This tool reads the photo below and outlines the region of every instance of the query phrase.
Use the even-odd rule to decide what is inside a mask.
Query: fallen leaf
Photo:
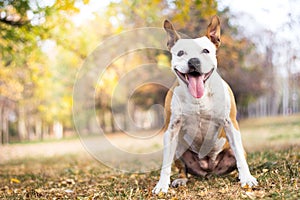
[[[226,187],[222,187],[218,192],[222,194],[223,194],[227,193],[229,189],[228,186],[224,186]]]
[[[207,189],[203,189],[205,190],[202,190],[197,194],[202,197],[206,196],[208,192]]]
[[[255,191],[255,193],[256,197],[263,198],[265,195],[265,191],[261,190],[262,191]]]
[[[165,197],[165,193],[161,192],[158,193],[158,198],[164,198]]]
[[[21,181],[15,178],[11,178],[10,181],[11,183],[15,183],[19,184]]]
[[[74,191],[70,189],[66,189],[65,192],[68,193],[73,193]]]
[[[243,191],[241,195],[243,199],[244,198],[248,198],[252,199],[263,198],[265,195],[265,191],[263,190],[252,190],[250,191]]]
[[[269,169],[263,169],[262,172],[265,173],[269,171]]]
[[[249,197],[251,199],[255,199],[256,197],[254,193],[255,192],[251,192],[247,191],[245,193],[247,197]]]
[[[45,191],[41,188],[37,188],[39,189],[35,189],[35,192],[39,194],[41,194]]]

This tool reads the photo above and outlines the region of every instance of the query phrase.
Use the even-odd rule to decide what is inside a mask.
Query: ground
[[[252,174],[258,178],[259,186],[254,188],[241,188],[238,181],[236,171],[224,177],[199,178],[191,177],[186,187],[171,188],[167,195],[153,195],[151,191],[159,179],[159,170],[146,173],[122,173],[105,166],[96,160],[86,152],[79,139],[75,138],[61,141],[55,141],[39,143],[17,144],[8,145],[0,147],[0,199],[174,199],[254,199],[258,198],[267,199],[300,199],[300,181],[299,177],[300,165],[300,116],[246,120],[241,122],[244,146],[248,153],[248,161]],[[110,139],[115,140],[117,144],[125,142],[123,137],[114,135]],[[148,144],[147,148],[159,148],[161,143],[154,145]],[[171,179],[175,179],[177,175],[175,167]],[[132,143],[126,143],[124,148],[132,146]],[[141,144],[134,143],[135,148]],[[159,135],[157,140],[162,140]]]

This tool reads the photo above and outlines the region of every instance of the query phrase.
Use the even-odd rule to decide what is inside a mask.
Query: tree
[[[164,18],[171,19],[178,31],[192,38],[196,38],[205,34],[206,28],[212,15],[218,14],[221,18],[222,31],[221,46],[218,52],[218,64],[219,70],[223,77],[231,86],[235,94],[238,106],[243,107],[263,93],[265,89],[264,79],[266,80],[265,74],[262,67],[263,59],[256,51],[254,43],[245,37],[241,37],[237,28],[230,24],[229,16],[230,10],[227,8],[221,11],[217,11],[217,1],[211,0],[199,0],[189,1],[178,0],[174,1],[142,1],[122,1],[115,3],[111,3],[108,12],[116,21],[120,29],[127,29],[146,26],[156,26],[161,27]],[[256,62],[246,62],[252,57],[256,58]],[[148,54],[148,59],[152,58],[154,54]],[[154,57],[160,53],[157,51]]]
[[[78,12],[79,10],[76,6],[76,1],[72,0],[40,1],[33,1],[29,0],[17,1],[5,0],[0,2],[0,27],[1,31],[0,44],[0,73],[1,77],[0,84],[0,94],[2,98],[15,102],[17,106],[11,107],[7,107],[5,103],[0,103],[0,110],[5,110],[0,113],[0,123],[6,123],[8,116],[1,113],[17,113],[18,119],[18,131],[20,139],[30,138],[33,132],[40,132],[38,126],[33,126],[34,122],[38,122],[41,117],[39,107],[46,97],[43,93],[45,88],[43,83],[49,81],[49,75],[47,59],[42,51],[43,43],[46,39],[53,38],[50,31],[57,25],[53,23],[48,23],[54,18],[64,18],[68,15]],[[2,128],[0,128],[0,137],[6,131]],[[84,0],[84,4],[89,2]],[[66,19],[64,24],[68,23]]]
[[[251,56],[258,57],[255,51],[255,46],[246,38],[237,37],[238,29],[230,25],[228,14],[229,10],[217,11],[217,0],[195,0],[191,1],[177,0],[173,1],[161,0],[144,1],[140,0],[130,1],[124,0],[111,2],[104,13],[94,13],[95,18],[87,21],[79,26],[72,21],[72,16],[80,11],[77,2],[88,3],[88,1],[80,0],[33,1],[29,0],[17,1],[5,0],[0,2],[0,48],[1,52],[0,57],[0,123],[6,126],[0,126],[0,133],[7,136],[6,124],[13,125],[8,120],[8,113],[15,113],[17,117],[17,126],[20,139],[44,138],[54,124],[62,125],[66,128],[72,128],[72,90],[77,71],[82,63],[97,46],[100,41],[126,30],[143,27],[161,27],[164,18],[171,19],[179,31],[191,37],[197,37],[204,34],[211,16],[217,14],[221,16],[222,22],[222,46],[218,51],[219,68],[222,74],[232,87],[236,95],[239,105],[245,105],[261,93],[262,85],[262,73],[259,67],[260,58],[256,63],[250,65],[247,61]],[[144,50],[143,53],[138,52],[132,52],[112,62],[107,71],[108,75],[103,78],[101,83],[86,83],[88,88],[97,89],[96,104],[101,125],[108,130],[117,130],[111,105],[112,93],[123,75],[129,72],[136,66],[146,63],[156,63],[160,66],[169,66],[170,54],[166,52],[157,50]],[[117,110],[124,108],[124,98],[130,98],[130,102],[135,105],[128,110],[132,116],[136,111],[143,112],[151,107],[151,104],[164,104],[164,97],[167,91],[165,88],[152,84],[140,88],[133,94],[116,95]],[[117,112],[118,118],[124,118],[124,127],[130,126],[128,117]],[[88,105],[93,106],[94,94],[90,94]],[[110,59],[112,53],[108,50],[103,59]],[[142,74],[141,76],[151,76],[151,74]],[[99,64],[100,61],[95,60],[95,65]],[[133,83],[126,83],[131,87]]]

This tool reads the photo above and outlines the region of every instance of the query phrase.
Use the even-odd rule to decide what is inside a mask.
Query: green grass
[[[300,115],[289,115],[291,116],[286,116],[282,117],[282,116],[271,117],[259,118],[247,119],[241,122],[242,127],[246,129],[250,129],[254,130],[263,128],[271,130],[278,130],[278,128],[290,129],[291,128],[298,128],[300,127]],[[299,128],[298,130],[299,133]]]
[[[252,173],[258,180],[259,186],[251,189],[241,188],[237,178],[238,174],[235,172],[223,177],[210,177],[209,179],[203,178],[191,177],[186,187],[170,188],[167,195],[152,195],[151,191],[159,179],[159,171],[142,174],[125,174],[111,169],[94,160],[86,153],[40,158],[35,157],[14,159],[0,165],[0,199],[174,199],[286,199],[300,199],[300,173],[300,145],[299,141],[300,123],[300,116],[293,116],[286,118],[268,118],[261,120],[254,119],[243,121],[241,125],[244,143],[251,149],[247,159]],[[173,170],[172,180],[177,177],[177,172],[175,168]],[[273,145],[274,148],[270,148],[266,141]],[[255,149],[254,146],[265,145]],[[278,149],[278,144],[282,145]],[[158,148],[154,144],[153,148]]]
[[[248,152],[251,152],[261,150],[265,150],[269,148],[278,149],[282,148],[286,146],[295,145],[300,145],[300,115],[290,115],[292,116],[278,117],[273,117],[252,119],[248,119],[240,122],[241,131],[244,144]]]

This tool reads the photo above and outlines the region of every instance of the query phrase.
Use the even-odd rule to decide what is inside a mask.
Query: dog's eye
[[[208,54],[209,52],[209,50],[208,49],[204,49],[203,48],[202,53]]]
[[[182,50],[180,50],[177,54],[178,57],[182,57],[180,56],[184,55],[184,51]]]

